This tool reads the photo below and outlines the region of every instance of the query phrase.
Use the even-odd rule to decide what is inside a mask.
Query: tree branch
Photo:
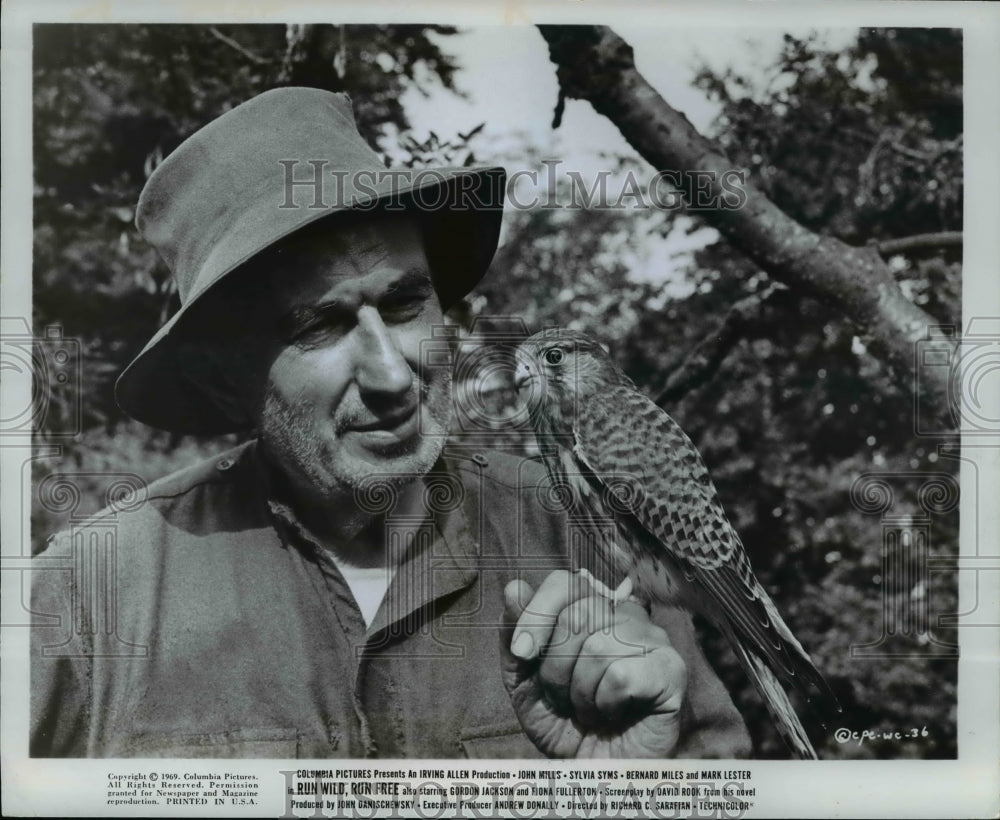
[[[948,232],[928,233],[915,235],[908,237],[896,238],[873,243],[873,245],[880,255],[884,257],[891,256],[895,254],[906,254],[913,251],[932,250],[943,248],[962,247],[963,243],[963,233],[959,231]]]
[[[753,294],[734,303],[721,323],[697,344],[677,366],[671,370],[664,385],[653,400],[662,407],[675,402],[687,393],[708,382],[731,350],[740,340],[747,337],[751,331],[761,329],[770,324],[765,317],[766,308],[788,305],[794,300],[788,288],[780,285],[773,285],[761,294]]]
[[[835,238],[816,234],[793,220],[752,184],[744,183],[745,203],[741,208],[697,210],[703,218],[772,277],[801,294],[811,296],[834,307],[854,325],[870,353],[886,363],[900,385],[921,391],[921,406],[933,408],[942,420],[950,420],[948,374],[933,372],[916,379],[914,345],[939,324],[906,298],[875,248],[850,246]],[[734,168],[718,146],[698,133],[685,116],[670,107],[636,69],[631,47],[605,26],[538,26],[548,44],[561,87],[566,96],[590,101],[594,109],[611,120],[635,150],[660,171],[676,171],[682,194],[688,204],[704,201],[706,178],[711,199],[726,202],[727,194],[719,181]],[[695,170],[712,175],[692,175]]]
[[[302,59],[307,50],[307,43],[313,39],[315,30],[313,24],[288,23],[286,27],[286,49],[282,62],[280,77],[283,82],[293,81],[295,71],[295,64]]]
[[[210,34],[252,61],[257,64],[268,64],[272,60],[260,56],[247,49],[238,42],[219,31],[215,26],[209,28]]]

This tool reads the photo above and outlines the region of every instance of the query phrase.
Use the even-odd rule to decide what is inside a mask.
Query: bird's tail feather
[[[827,682],[814,665],[808,654],[786,624],[769,597],[764,594],[761,599],[773,624],[779,635],[786,643],[788,650],[789,665],[786,669],[788,683],[792,684],[811,704],[818,693],[821,706],[828,710],[843,711],[839,701]]]
[[[817,755],[784,688],[764,660],[755,653],[746,649],[737,641],[732,641],[737,656],[748,675],[761,695],[780,735],[793,752],[801,759],[817,759]]]

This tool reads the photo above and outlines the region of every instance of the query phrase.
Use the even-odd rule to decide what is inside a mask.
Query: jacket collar
[[[425,506],[429,514],[421,519],[394,519],[390,508],[384,512],[385,538],[398,562],[384,599],[368,631],[369,639],[378,634],[393,634],[412,631],[422,612],[438,601],[467,588],[478,578],[479,542],[469,524],[466,499],[467,491],[461,474],[449,460],[442,457],[423,478]],[[326,548],[299,519],[290,500],[278,494],[278,485],[261,449],[254,440],[242,454],[256,478],[257,497],[263,500],[270,521],[285,547],[298,550],[311,560],[323,565],[325,570],[340,573]]]

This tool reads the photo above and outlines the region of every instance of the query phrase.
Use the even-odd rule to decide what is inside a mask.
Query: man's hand
[[[586,576],[561,570],[551,573],[535,591],[524,581],[512,581],[506,586],[504,620],[500,636],[503,680],[525,733],[547,756],[562,758],[638,758],[671,756],[678,740],[680,710],[686,691],[686,664],[670,644],[666,632],[651,622],[644,608],[630,600],[619,603],[597,593]]]

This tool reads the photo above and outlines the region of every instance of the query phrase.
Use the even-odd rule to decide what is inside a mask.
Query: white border
[[[0,245],[0,315],[30,317],[32,172],[31,153],[31,23],[36,22],[328,22],[439,21],[459,25],[530,25],[540,22],[613,22],[627,20],[627,25],[769,28],[787,26],[892,26],[963,27],[965,34],[965,241],[964,316],[1000,316],[1000,94],[1000,4],[942,2],[720,2],[620,3],[567,0],[563,2],[425,2],[409,5],[372,2],[309,3],[305,2],[88,2],[11,0],[5,4],[2,35],[2,241]],[[962,628],[959,682],[959,761],[866,761],[805,763],[741,762],[738,767],[750,769],[760,797],[750,816],[801,817],[996,817],[1000,790],[1000,670],[997,627]],[[104,784],[107,772],[151,769],[136,761],[31,761],[26,758],[27,689],[26,630],[10,627],[3,629],[2,702],[3,813],[105,815]],[[997,500],[1000,496],[1000,436],[964,440],[962,473],[962,554],[1000,559]],[[4,570],[16,569],[18,528],[28,500],[18,489],[26,441],[0,439],[0,501]],[[994,614],[979,620],[1000,625],[1000,585],[976,581],[973,572],[960,572],[960,607]],[[2,622],[9,625],[21,618],[22,572],[2,572]],[[3,374],[0,396],[5,405],[19,404],[31,389],[27,380]],[[281,765],[226,761],[225,770],[274,774]],[[284,808],[276,795],[254,810],[241,810],[247,816],[275,816]],[[978,472],[980,496],[968,493]],[[285,768],[308,767],[300,760]],[[982,543],[970,543],[977,530]]]

